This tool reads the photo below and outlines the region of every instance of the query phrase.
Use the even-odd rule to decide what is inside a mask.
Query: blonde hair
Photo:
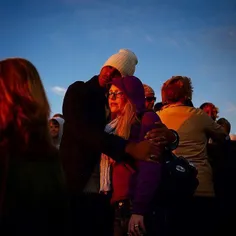
[[[127,140],[128,139],[129,139],[131,127],[137,117],[136,116],[136,109],[134,105],[128,100],[122,111],[117,124],[115,132],[117,135]]]

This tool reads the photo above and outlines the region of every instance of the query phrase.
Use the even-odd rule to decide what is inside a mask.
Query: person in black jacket
[[[63,115],[65,120],[63,137],[61,141],[60,152],[65,173],[69,195],[71,196],[71,210],[69,220],[70,224],[68,229],[73,231],[78,229],[78,233],[89,235],[93,235],[97,232],[104,236],[107,235],[108,224],[104,226],[104,218],[103,214],[107,215],[104,202],[109,203],[105,198],[108,198],[98,192],[96,187],[85,192],[89,180],[96,175],[94,169],[99,164],[101,153],[104,153],[117,161],[124,161],[132,158],[147,160],[151,157],[155,157],[156,145],[158,142],[167,143],[176,141],[176,134],[169,130],[163,125],[159,125],[159,129],[155,130],[149,134],[148,138],[153,140],[155,143],[146,140],[136,144],[127,141],[115,135],[109,134],[103,131],[109,119],[109,110],[107,106],[107,96],[106,98],[107,87],[112,78],[119,76],[133,75],[135,71],[135,67],[138,62],[136,55],[132,52],[126,49],[121,49],[118,53],[111,56],[104,65],[101,70],[99,75],[94,77],[86,82],[78,81],[69,86],[64,98],[63,107]]]
[[[0,98],[0,236],[13,236],[18,235],[31,236],[54,235],[61,236],[64,228],[64,218],[68,205],[63,172],[57,149],[53,146],[48,127],[48,121],[50,112],[50,108],[43,85],[36,67],[29,61],[23,58],[9,58],[0,61],[0,89],[1,93]]]

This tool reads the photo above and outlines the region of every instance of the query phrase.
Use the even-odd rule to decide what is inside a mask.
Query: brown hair
[[[48,124],[48,120],[50,112],[50,108],[43,85],[38,72],[34,65],[26,59],[18,58],[11,58],[0,61],[0,113],[0,145],[5,141],[10,141],[12,135],[20,141],[21,148],[27,148],[31,132],[49,140]]]
[[[50,109],[44,88],[37,70],[31,62],[21,58],[12,58],[0,61],[0,140],[0,215],[4,205],[7,177],[9,161],[11,154],[17,153],[17,156],[23,156],[20,154],[25,154],[25,151],[34,149],[39,140],[43,140],[48,147],[51,143],[49,132],[48,121]],[[38,148],[42,149],[42,145]]]
[[[206,111],[205,109],[209,107],[213,114],[213,117],[212,117],[215,121],[217,117],[218,119],[219,109],[219,108],[214,105],[215,104],[208,102],[206,102],[202,104],[199,108],[206,112]]]
[[[192,94],[193,90],[192,83],[190,78],[185,76],[173,76],[163,84],[161,91],[162,97],[162,103],[165,104],[180,102],[184,102],[183,103],[188,99],[192,100]]]

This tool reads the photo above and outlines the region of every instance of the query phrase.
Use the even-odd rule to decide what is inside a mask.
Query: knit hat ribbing
[[[115,68],[120,72],[122,76],[130,76],[134,75],[135,71],[135,68],[138,63],[138,59],[136,55],[131,51],[127,49],[120,49],[118,53],[114,54],[104,63],[103,67],[107,66],[111,66]]]

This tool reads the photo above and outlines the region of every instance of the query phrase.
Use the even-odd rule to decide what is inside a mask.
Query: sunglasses
[[[149,102],[156,101],[156,97],[145,97],[146,101]]]

